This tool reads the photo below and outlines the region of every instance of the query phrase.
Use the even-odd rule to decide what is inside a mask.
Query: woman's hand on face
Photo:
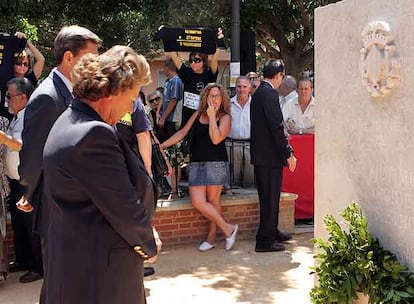
[[[207,114],[209,118],[214,118],[214,119],[216,118],[216,114],[218,109],[218,107],[215,107],[213,103],[210,101],[206,102],[208,103]]]

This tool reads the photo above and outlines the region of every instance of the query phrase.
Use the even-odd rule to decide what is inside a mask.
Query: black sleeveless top
[[[218,161],[228,161],[227,151],[225,145],[225,140],[216,145],[213,144],[210,138],[209,133],[209,124],[203,124],[199,122],[199,116],[194,123],[192,130],[191,146],[190,148],[191,152],[190,161],[193,162]]]

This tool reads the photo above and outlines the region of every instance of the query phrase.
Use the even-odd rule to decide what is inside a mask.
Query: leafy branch
[[[378,240],[368,230],[367,220],[358,204],[354,202],[339,214],[344,218],[347,229],[342,229],[332,215],[327,215],[324,219],[325,227],[330,235],[327,241],[319,238],[313,240],[318,251],[315,257],[317,266],[311,268],[319,277],[319,285],[313,288],[311,292],[312,303],[321,304],[333,303],[342,304],[350,304],[353,299],[357,299],[357,291],[369,295],[369,303],[384,304],[392,304],[397,303],[408,304],[414,302],[414,274],[409,272],[407,267],[399,263],[395,255],[381,246]]]

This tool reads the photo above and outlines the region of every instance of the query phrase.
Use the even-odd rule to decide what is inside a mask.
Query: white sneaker
[[[208,251],[214,248],[215,248],[216,245],[215,244],[211,244],[206,241],[204,241],[199,247],[199,251],[203,252]]]
[[[234,230],[230,237],[226,238],[226,242],[225,249],[227,251],[231,250],[233,248],[236,241],[237,234],[239,226],[236,223],[234,226]]]

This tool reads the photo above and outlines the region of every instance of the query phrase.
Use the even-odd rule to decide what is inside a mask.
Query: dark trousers
[[[48,280],[47,278],[48,264],[47,266],[48,260],[48,243],[46,238],[42,237],[40,237],[41,243],[41,248],[43,260],[43,267],[44,271],[43,282],[41,289],[39,304],[43,304],[47,303],[47,297],[46,299],[47,291],[47,284]]]
[[[275,242],[278,232],[279,202],[283,171],[283,168],[274,167],[256,166],[255,164],[254,168],[256,183],[259,198],[260,212],[260,222],[256,237],[256,245],[264,248],[269,247]]]
[[[21,186],[17,180],[9,179],[10,193],[7,199],[9,210],[10,212],[14,238],[13,238],[16,261],[17,262],[31,271],[41,274],[43,274],[43,269],[41,247],[39,235],[33,233],[33,212],[27,213],[17,209],[16,204],[23,195]]]

